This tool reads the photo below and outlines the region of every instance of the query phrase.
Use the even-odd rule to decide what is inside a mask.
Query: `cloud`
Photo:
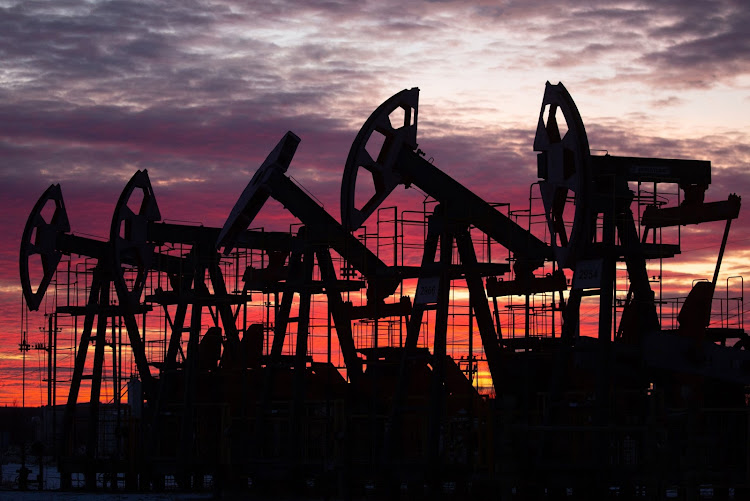
[[[670,96],[665,98],[660,99],[656,99],[651,102],[651,105],[655,108],[665,108],[682,105],[687,101],[682,98],[675,96]]]
[[[750,50],[750,34],[746,28],[750,14],[742,3],[731,0],[714,1],[618,2],[599,3],[595,2],[558,2],[553,10],[545,2],[504,2],[500,5],[491,4],[475,8],[477,17],[492,20],[494,30],[512,23],[515,33],[526,33],[526,50],[519,53],[518,64],[523,64],[534,50],[533,61],[540,61],[551,69],[562,68],[588,70],[592,79],[602,79],[609,84],[647,82],[656,89],[711,88],[723,82],[733,84],[737,78],[750,73],[750,64],[745,56]],[[601,68],[609,69],[604,76]]]
[[[653,30],[651,36],[667,42],[663,49],[644,54],[641,60],[653,68],[655,80],[687,87],[710,87],[721,81],[732,81],[736,76],[750,74],[750,64],[746,56],[750,49],[750,34],[747,29],[750,15],[745,7],[733,2],[705,2],[707,10],[689,18],[685,17],[666,27]]]

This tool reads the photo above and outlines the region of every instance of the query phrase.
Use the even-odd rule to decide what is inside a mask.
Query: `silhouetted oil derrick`
[[[111,239],[115,244],[116,256],[130,257],[137,266],[121,270],[136,276],[133,281],[136,287],[152,268],[167,274],[166,288],[157,288],[145,299],[162,308],[171,328],[165,356],[159,363],[159,384],[151,408],[147,458],[155,458],[151,465],[153,475],[174,474],[181,486],[197,485],[206,473],[218,474],[217,467],[230,452],[229,438],[219,432],[228,428],[234,412],[242,412],[241,393],[252,382],[244,373],[250,362],[250,345],[263,340],[251,339],[243,319],[242,329],[236,325],[241,306],[248,301],[249,288],[233,293],[229,291],[220,264],[221,255],[213,247],[220,229],[205,227],[159,223],[153,208],[149,208],[151,188],[146,171],[139,171],[132,179],[146,195],[137,212],[127,209],[127,201],[134,190],[126,188],[116,209],[121,221],[113,222]],[[289,255],[293,240],[285,233],[243,231],[238,237],[238,248],[249,248]],[[165,270],[156,268],[146,259],[137,256],[151,256],[149,250],[165,244],[189,249],[178,265]],[[142,294],[125,288],[125,280],[120,281],[123,294],[134,308],[142,301]],[[212,325],[204,332],[205,313],[212,319]],[[208,432],[198,431],[206,428],[214,430],[219,435],[213,436]],[[236,398],[230,397],[233,390],[241,394]],[[157,459],[166,456],[166,462]]]
[[[538,153],[539,186],[546,213],[556,263],[560,268],[572,271],[572,288],[563,311],[562,337],[574,347],[569,353],[578,358],[580,366],[588,366],[589,382],[577,387],[590,390],[591,423],[604,427],[620,421],[624,399],[650,388],[663,391],[668,405],[704,408],[703,390],[710,387],[736,405],[744,391],[737,385],[738,377],[746,382],[749,373],[726,364],[726,356],[741,364],[746,355],[705,341],[714,289],[730,223],[739,213],[739,197],[732,194],[726,202],[703,203],[704,194],[710,183],[710,163],[706,161],[591,155],[582,120],[572,99],[562,84],[552,85],[547,83],[533,148]],[[680,253],[680,242],[664,244],[654,229],[719,220],[726,220],[726,229],[719,253],[713,283],[697,282],[678,316],[681,326],[676,335],[660,327],[655,296],[647,269],[647,260],[671,258]],[[548,386],[551,410],[546,423],[555,422],[554,413],[568,402],[563,393],[576,386],[576,370],[559,361],[562,350],[556,354],[556,369]],[[598,342],[592,343],[579,338],[581,301],[590,296],[598,297]],[[645,207],[640,223],[632,211],[635,195],[630,183],[653,185],[654,201]],[[597,445],[591,449],[592,457],[606,458],[608,442],[624,443],[622,435],[615,436],[601,428],[588,434]],[[660,183],[672,183],[679,187],[680,206],[667,208],[655,197]],[[626,265],[627,296],[617,304],[613,302],[617,293],[616,268],[619,261]],[[618,470],[599,469],[602,485],[615,484]],[[656,475],[663,464],[646,465],[645,459],[640,465],[643,476]],[[645,436],[632,428],[628,440],[640,434],[639,446],[646,450],[655,445]],[[705,437],[713,435],[711,430],[690,424],[692,431]],[[696,455],[687,460],[695,467]]]
[[[22,287],[27,305],[32,311],[38,308],[62,255],[75,253],[96,259],[96,264],[93,269],[91,286],[87,303],[83,308],[63,308],[60,312],[84,317],[63,423],[63,438],[59,451],[60,457],[70,457],[74,448],[73,437],[76,409],[81,381],[86,377],[92,380],[89,404],[89,422],[84,459],[79,459],[78,471],[84,471],[88,482],[95,482],[99,415],[99,400],[102,383],[102,367],[105,347],[109,345],[114,353],[114,342],[106,337],[109,318],[128,316],[131,321],[136,310],[126,311],[112,304],[110,298],[111,286],[115,275],[109,246],[103,242],[71,235],[67,214],[59,185],[51,185],[38,200],[29,217],[22,237],[20,266]],[[43,275],[36,289],[32,281],[29,261],[37,255],[41,258]],[[84,375],[88,348],[92,342],[95,346],[92,374]],[[41,213],[46,205],[54,202],[54,211],[48,222]],[[62,485],[69,485],[70,471],[61,465]],[[95,320],[96,330],[92,338]],[[144,378],[149,384],[151,379]]]
[[[342,183],[342,222],[352,230],[360,226],[399,184],[416,186],[439,203],[430,217],[415,299],[415,305],[409,322],[389,426],[392,436],[386,438],[386,447],[398,444],[404,393],[409,386],[410,372],[425,309],[436,309],[432,358],[420,363],[429,362],[433,370],[429,402],[430,434],[424,458],[435,475],[440,469],[441,455],[438,451],[445,404],[445,363],[449,292],[452,280],[464,278],[468,287],[470,308],[475,316],[493,384],[497,388],[505,378],[503,374],[501,347],[482,281],[484,277],[503,275],[511,269],[505,263],[479,263],[469,229],[471,224],[514,254],[516,279],[511,282],[518,290],[529,291],[540,283],[532,272],[553,255],[549,246],[426,160],[422,151],[417,149],[418,88],[401,91],[382,104],[364,124],[350,150]],[[356,206],[357,178],[361,169],[370,172],[375,193],[360,207]],[[458,265],[452,265],[454,244],[461,260]],[[395,451],[386,451],[386,456],[401,455]],[[370,143],[375,143],[374,151],[370,151]]]
[[[270,495],[293,491],[299,495],[455,497],[503,498],[604,497],[613,492],[662,499],[671,485],[695,496],[701,483],[718,491],[749,486],[747,388],[750,383],[750,342],[742,321],[744,286],[740,277],[727,278],[726,299],[717,295],[717,283],[732,220],[738,217],[741,198],[731,194],[726,201],[704,202],[710,179],[710,161],[592,155],[579,110],[562,84],[546,84],[534,144],[537,154],[538,196],[530,190],[529,208],[513,211],[507,203],[489,203],[428,160],[417,144],[418,88],[400,91],[377,107],[354,138],[344,169],[341,190],[341,224],[288,175],[300,138],[286,132],[252,177],[221,228],[163,221],[147,171],[135,172],[117,201],[106,242],[72,234],[59,185],[52,185],[35,204],[22,235],[20,254],[21,285],[28,310],[39,310],[49,286],[68,289],[68,299],[47,318],[49,367],[57,359],[57,314],[74,317],[74,362],[57,455],[64,488],[71,488],[75,473],[83,473],[87,489],[104,485],[146,490],[206,488],[265,491]],[[681,254],[681,226],[725,221],[712,279],[696,281],[685,299],[665,298],[651,268]],[[269,200],[277,201],[294,221],[289,232],[264,231],[262,210]],[[423,196],[421,211],[383,206],[398,185],[417,188]],[[72,279],[54,280],[63,256],[85,258]],[[714,321],[716,301],[722,302],[720,326]],[[109,369],[112,374],[112,402],[106,399]],[[87,387],[86,419],[79,419]],[[730,323],[730,302],[739,312]],[[59,380],[48,375],[50,389]]]
[[[367,293],[367,307],[375,318],[408,314],[400,301],[398,309],[382,301],[394,292],[399,282],[398,271],[389,268],[374,254],[342,227],[309,196],[284,174],[290,164],[299,139],[290,131],[281,140],[256,173],[238,200],[217,240],[217,244],[227,253],[235,246],[235,235],[252,224],[258,213],[269,197],[281,202],[303,225],[298,235],[299,246],[291,253],[289,264],[289,275],[284,285],[282,299],[276,318],[273,343],[260,399],[256,421],[255,451],[262,456],[264,451],[265,425],[279,409],[273,405],[273,390],[278,380],[291,370],[293,391],[290,415],[290,435],[286,445],[286,463],[297,466],[304,454],[299,445],[301,432],[300,416],[303,411],[305,395],[315,373],[314,366],[307,368],[307,339],[309,332],[309,307],[312,294],[326,293],[329,313],[333,320],[348,379],[358,392],[363,388],[362,360],[358,356],[351,329],[352,308],[341,299],[342,292],[360,290],[366,283],[354,280],[339,280],[336,275],[331,255],[332,248],[348,263],[351,270],[355,270],[366,279]],[[297,322],[296,345],[293,358],[285,363],[282,354],[294,295],[299,295],[300,304]],[[313,267],[316,262],[321,280],[313,281]],[[361,437],[347,436],[344,440],[358,441]]]

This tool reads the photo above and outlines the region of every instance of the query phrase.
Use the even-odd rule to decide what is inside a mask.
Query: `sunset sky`
[[[419,146],[441,169],[489,201],[526,205],[530,184],[536,181],[536,160],[532,145],[545,82],[563,82],[575,100],[586,126],[591,148],[619,155],[706,159],[712,162],[712,182],[706,200],[723,200],[731,192],[750,197],[750,10],[743,0],[587,1],[510,0],[481,2],[443,1],[270,1],[0,1],[0,224],[4,238],[0,242],[0,405],[17,403],[21,325],[21,290],[17,272],[21,232],[34,202],[51,183],[61,184],[73,232],[105,239],[118,194],[137,169],[148,169],[163,217],[221,227],[246,183],[282,135],[290,129],[302,139],[288,173],[312,192],[335,218],[339,220],[339,193],[344,163],[352,141],[369,114],[385,99],[404,88],[420,87]],[[679,268],[695,278],[711,278],[722,226],[712,226],[684,242]],[[720,282],[732,275],[750,276],[747,207],[733,225]]]

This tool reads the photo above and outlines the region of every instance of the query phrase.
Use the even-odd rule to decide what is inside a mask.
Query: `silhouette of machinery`
[[[744,328],[709,327],[719,271],[732,220],[738,217],[741,198],[731,194],[726,201],[704,202],[704,195],[711,181],[709,161],[593,155],[577,107],[562,84],[547,83],[534,142],[545,231],[535,231],[481,198],[426,159],[417,144],[418,88],[403,90],[381,104],[365,122],[350,148],[341,185],[341,225],[287,174],[301,138],[288,131],[257,170],[221,228],[163,222],[147,172],[139,170],[126,185],[116,205],[107,242],[72,234],[59,185],[52,185],[34,206],[21,238],[20,267],[23,296],[30,311],[39,308],[63,255],[83,255],[94,262],[86,306],[58,306],[56,313],[84,317],[57,453],[64,487],[71,487],[74,473],[83,473],[87,487],[96,488],[99,473],[123,473],[128,487],[160,490],[171,477],[182,488],[200,488],[208,475],[216,486],[238,488],[314,488],[349,496],[357,489],[398,489],[434,497],[446,495],[446,482],[474,495],[552,495],[570,487],[579,492],[646,486],[663,493],[665,479],[694,490],[702,477],[725,486],[748,484],[746,390],[750,377]],[[677,316],[677,328],[665,328],[649,273],[649,262],[679,255],[680,243],[662,243],[662,230],[713,221],[726,221],[712,281],[695,281]],[[415,187],[437,203],[428,215],[419,266],[387,265],[356,234],[398,186]],[[119,453],[106,458],[100,453],[104,349],[111,347],[113,370],[117,368],[115,319],[124,323],[137,375],[128,387],[129,416],[118,426]],[[475,321],[493,393],[484,396],[473,383],[475,348],[468,348],[467,371],[448,353],[453,289],[456,282],[466,283],[470,332]],[[250,230],[263,222],[259,213],[271,198],[301,223],[295,233]],[[327,360],[314,356],[313,302],[324,296],[328,335]],[[745,446],[710,460],[700,441],[731,442],[712,418],[728,421]],[[524,297],[522,334],[502,322],[497,298]],[[253,292],[274,297],[273,322],[255,323],[246,314]],[[84,453],[75,423],[82,380],[91,380]],[[390,319],[406,323],[405,339],[384,346],[378,342],[378,323]],[[147,348],[147,318],[158,313],[163,317],[163,350],[157,354]],[[533,297],[548,298],[541,309],[552,327],[546,335],[532,334]],[[477,257],[477,237],[509,251],[504,262]],[[589,297],[597,298],[595,338],[586,336],[581,311]],[[679,205],[668,207],[658,194],[660,185],[676,185]],[[240,265],[240,254],[261,253],[263,266]],[[371,339],[358,339],[353,325],[374,325]],[[226,273],[232,273],[242,287],[229,288]],[[617,269],[621,263],[625,271],[625,295]],[[333,362],[332,351],[342,354],[340,367]],[[87,364],[88,349],[94,344],[93,361]],[[356,306],[349,296],[359,294],[362,302]],[[122,407],[119,388],[113,402]],[[641,196],[642,184],[653,190]]]

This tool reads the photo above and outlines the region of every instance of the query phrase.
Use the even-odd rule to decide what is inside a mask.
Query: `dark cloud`
[[[709,88],[720,82],[750,73],[750,62],[746,57],[750,50],[750,34],[747,30],[748,17],[741,26],[729,26],[721,32],[707,37],[674,44],[663,50],[647,54],[641,59],[653,67],[655,81],[669,82],[678,87],[698,87]]]
[[[528,34],[528,50],[536,49],[538,59],[550,68],[585,68],[605,64],[612,76],[606,80],[649,82],[656,87],[679,89],[694,87],[710,88],[722,82],[732,83],[736,77],[750,73],[750,65],[746,56],[750,51],[750,33],[747,29],[750,12],[743,3],[731,0],[695,1],[668,0],[663,2],[556,2],[553,8],[546,2],[500,2],[474,7],[471,12],[478,18],[504,28],[512,26],[514,31]],[[522,64],[529,60],[525,54],[518,62]]]
[[[685,103],[685,99],[681,98],[677,96],[670,96],[665,98],[653,100],[651,103],[652,106],[656,108],[664,108],[681,105],[681,104]]]
[[[736,76],[750,74],[750,65],[746,56],[750,51],[750,33],[747,29],[750,15],[745,5],[730,0],[683,2],[673,1],[644,4],[640,11],[641,17],[626,20],[636,34],[641,33],[645,49],[642,55],[634,57],[633,64],[644,64],[649,70],[649,79],[656,85],[667,85],[673,88],[703,87],[710,88],[723,81],[731,82]]]
[[[205,27],[222,14],[217,9],[207,12],[208,5],[199,5],[194,2],[185,2],[180,4],[124,2],[97,2],[86,4],[79,2],[61,2],[52,6],[45,2],[21,2],[12,7],[5,8],[0,19],[0,49],[5,60],[3,64],[39,73],[45,78],[60,78],[58,85],[72,78],[114,78],[144,69],[142,65],[162,59],[174,51],[179,40],[194,33],[200,27]]]

